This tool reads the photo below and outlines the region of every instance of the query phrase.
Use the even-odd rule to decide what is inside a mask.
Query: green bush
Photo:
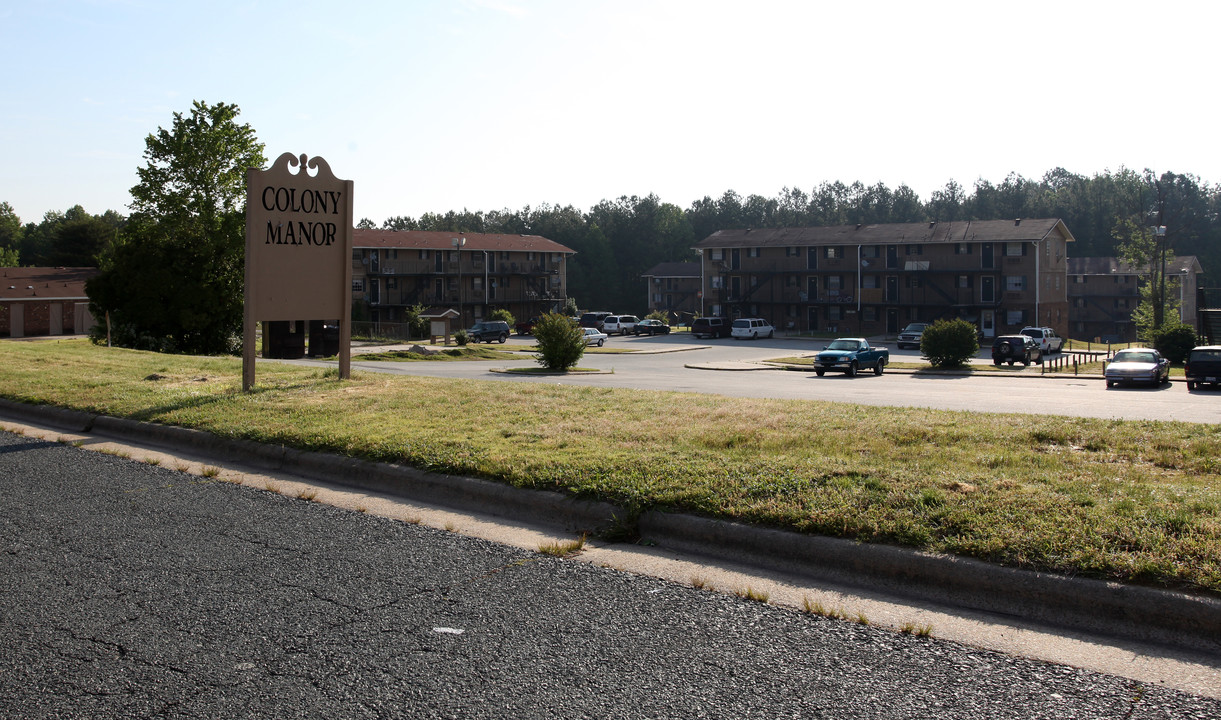
[[[537,361],[546,369],[557,371],[563,371],[575,365],[582,357],[586,347],[583,329],[566,316],[552,313],[548,313],[540,316],[533,329],[539,350]]]
[[[492,321],[504,321],[508,323],[511,330],[517,322],[511,312],[506,309],[501,308],[491,312],[488,319]]]
[[[464,346],[468,343],[469,337],[466,329],[460,328],[452,334],[457,345]]]
[[[954,368],[966,366],[979,350],[976,326],[962,319],[944,320],[934,322],[923,330],[920,348],[923,356],[928,359],[931,365],[936,368]]]
[[[1165,324],[1149,332],[1151,345],[1173,363],[1182,364],[1187,358],[1190,350],[1197,345],[1197,337],[1193,328],[1189,325],[1181,323]]]

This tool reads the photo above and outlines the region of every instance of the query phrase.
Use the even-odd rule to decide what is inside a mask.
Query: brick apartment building
[[[688,323],[700,312],[700,292],[701,270],[699,262],[664,262],[654,266],[640,276],[645,279],[647,286],[646,308],[648,314],[657,311],[665,312],[671,322]]]
[[[567,261],[575,251],[541,236],[423,231],[399,231],[356,228],[353,237],[353,303],[366,308],[369,320],[375,323],[402,323],[405,309],[415,305],[452,308],[461,314],[454,327],[467,327],[498,309],[506,309],[517,318],[527,318],[544,312],[561,310],[567,298]]]
[[[1103,342],[1135,342],[1137,333],[1132,314],[1140,302],[1139,288],[1150,278],[1148,268],[1136,268],[1113,257],[1069,258],[1068,265],[1068,285],[1070,324],[1068,330],[1072,337]],[[1180,321],[1197,328],[1197,299],[1198,279],[1203,269],[1195,256],[1173,257],[1166,268],[1167,279],[1180,304]]]
[[[762,317],[781,329],[876,335],[897,333],[907,322],[959,317],[977,325],[984,337],[1016,332],[1028,325],[1050,326],[1063,334],[1069,329],[1067,251],[1073,236],[1061,220],[1052,218],[981,221],[942,222],[718,231],[693,246],[700,255],[702,301],[700,314],[733,317]]]

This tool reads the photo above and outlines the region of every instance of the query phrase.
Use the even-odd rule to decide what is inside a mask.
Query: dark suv
[[[992,347],[992,359],[995,365],[999,366],[1006,362],[1011,366],[1018,362],[1028,367],[1032,362],[1042,364],[1042,354],[1038,342],[1026,335],[1003,335],[995,338]]]
[[[485,342],[490,343],[495,340],[504,343],[508,339],[510,332],[508,323],[504,321],[486,321],[476,323],[472,328],[467,331],[468,339],[474,342]]]

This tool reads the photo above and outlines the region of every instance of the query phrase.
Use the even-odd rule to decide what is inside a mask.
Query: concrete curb
[[[648,511],[637,519],[639,536],[664,548],[899,596],[914,597],[978,611],[998,613],[1069,629],[1215,652],[1221,651],[1221,598],[1002,567],[971,559],[796,533],[686,515]],[[401,466],[219,437],[203,431],[0,400],[0,415],[72,431],[91,432],[118,439],[215,454],[264,468],[465,511],[493,515],[523,523],[581,533],[594,533],[630,521],[633,513],[608,503],[583,501],[558,492],[525,489],[476,478],[438,474]]]

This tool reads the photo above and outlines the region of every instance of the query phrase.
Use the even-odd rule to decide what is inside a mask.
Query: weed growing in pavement
[[[543,554],[558,557],[569,557],[577,554],[583,550],[587,539],[584,534],[575,540],[562,542],[557,541],[539,546],[538,551]]]
[[[131,455],[129,451],[114,448],[102,447],[98,448],[98,452],[104,454],[126,459],[130,459]]]
[[[303,488],[297,492],[297,498],[302,500],[313,501],[318,497],[318,490],[315,488]]]
[[[909,622],[900,627],[900,632],[903,634],[913,635],[919,637],[931,637],[934,627],[930,624],[916,624]]]
[[[253,393],[242,393],[240,357],[187,357],[92,346],[85,340],[56,343],[22,343],[6,348],[6,369],[0,377],[0,397],[204,430],[218,435],[495,480],[519,487],[544,489],[648,512],[657,509],[867,542],[887,543],[972,557],[1004,565],[1120,581],[1221,592],[1221,425],[904,409],[822,402],[741,398],[604,388],[363,374],[339,383],[312,368],[267,364]],[[446,397],[446,404],[418,403],[418,397]]]
[[[219,467],[213,466],[204,466],[202,469],[202,476],[209,478],[214,478],[218,476],[221,471]]]
[[[749,586],[734,591],[734,594],[741,598],[763,603],[767,603],[770,598],[770,594],[766,592],[757,590]]]
[[[280,486],[276,483],[270,481],[264,482],[264,490],[277,494],[281,494],[281,490]]]
[[[144,463],[154,466],[159,466],[162,462],[160,458],[149,456],[144,458]]]
[[[693,588],[698,589],[713,590],[714,588],[713,584],[706,579],[700,576],[693,576],[691,579],[691,584]]]

